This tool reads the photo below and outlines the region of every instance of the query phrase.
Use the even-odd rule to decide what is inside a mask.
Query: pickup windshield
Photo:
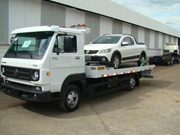
[[[99,38],[92,42],[92,44],[117,44],[119,41],[121,37],[122,36],[111,36],[106,35],[99,37]]]
[[[52,37],[54,33],[55,32],[32,32],[30,33],[23,33],[17,34],[15,38],[13,40],[9,48],[4,57],[9,58],[15,58],[32,59],[42,59],[48,47],[49,43],[50,42]]]

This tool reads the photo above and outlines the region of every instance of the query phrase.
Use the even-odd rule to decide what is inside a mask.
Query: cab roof
[[[36,32],[51,31],[61,33],[66,33],[81,34],[85,34],[83,33],[87,34],[90,33],[90,28],[84,27],[78,27],[78,28],[76,27],[72,28],[68,28],[60,27],[56,25],[50,25],[48,26],[40,26],[28,27],[16,29],[11,32],[12,35],[15,35],[19,33],[25,33]]]

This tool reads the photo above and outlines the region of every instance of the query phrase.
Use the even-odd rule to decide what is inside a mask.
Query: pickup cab
[[[132,35],[122,34],[106,34],[96,39],[92,42],[89,44],[84,46],[85,56],[86,62],[89,63],[98,63],[108,65],[115,68],[115,69],[119,68],[119,67],[121,63],[132,62],[137,62],[139,66],[141,64],[141,60],[145,60],[146,58],[146,54],[147,46],[142,43],[138,43]]]

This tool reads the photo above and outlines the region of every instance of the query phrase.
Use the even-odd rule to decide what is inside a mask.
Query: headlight
[[[35,70],[33,71],[32,72],[32,76],[31,74],[32,80],[37,81],[39,78],[39,71]]]
[[[111,49],[104,49],[106,50],[101,50],[100,53],[107,53],[111,52]]]

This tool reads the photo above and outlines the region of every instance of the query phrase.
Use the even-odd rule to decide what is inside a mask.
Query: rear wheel
[[[173,62],[173,58],[170,58],[170,65],[173,65],[174,61]]]
[[[114,54],[112,57],[111,62],[111,66],[115,68],[113,69],[118,69],[121,63],[120,56],[118,54]]]
[[[60,106],[63,111],[70,112],[75,111],[79,106],[81,98],[80,90],[77,86],[73,85],[69,85],[66,89],[62,96],[62,98],[59,102]]]
[[[142,62],[144,62],[146,59],[146,57],[144,53],[143,52],[140,56],[138,63],[137,61],[138,66],[141,66]]]
[[[177,63],[179,63],[179,59],[177,59]]]
[[[162,63],[166,66],[170,66],[171,65],[171,61],[169,57],[165,57],[164,59],[164,63]]]
[[[136,81],[135,74],[134,76],[133,74],[129,76],[129,85],[127,89],[129,91],[135,90],[134,89],[136,85]]]

